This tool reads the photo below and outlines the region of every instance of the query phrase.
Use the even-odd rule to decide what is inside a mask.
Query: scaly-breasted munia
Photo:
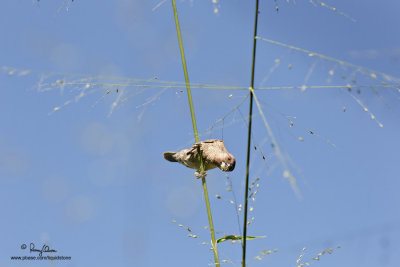
[[[190,168],[196,169],[195,176],[199,178],[205,177],[205,173],[202,174],[200,168],[200,161],[198,155],[198,148],[200,148],[201,152],[203,158],[204,170],[205,171],[218,167],[223,171],[233,171],[235,167],[235,157],[228,152],[222,140],[214,139],[210,139],[194,144],[191,148],[182,150],[178,152],[164,152],[164,158],[169,161],[174,162],[178,162]]]

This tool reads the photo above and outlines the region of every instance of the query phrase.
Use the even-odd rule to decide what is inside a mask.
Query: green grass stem
[[[243,232],[242,245],[242,266],[245,267],[246,265],[246,257],[247,227],[248,199],[249,175],[250,159],[251,149],[250,151],[251,143],[252,119],[253,102],[254,88],[255,64],[256,54],[257,27],[258,26],[259,2],[260,1],[256,0],[255,17],[254,27],[253,44],[252,59],[251,74],[250,95],[249,113],[248,130],[247,149],[246,168],[245,189],[244,212]]]
[[[176,7],[175,0],[172,0],[172,3],[177,34],[178,38],[181,57],[187,91],[188,99],[193,127],[196,143],[200,141],[199,140],[197,128],[194,111],[192,97],[190,87],[189,79],[185,57],[182,39],[177,11]],[[215,265],[218,267],[220,266],[217,245],[215,238],[215,233],[213,225],[212,217],[207,188],[206,181],[205,177],[202,177],[202,183],[203,189],[206,205],[210,231],[211,236],[212,248],[213,249]],[[198,146],[198,151],[200,163],[200,168],[201,172],[204,172],[204,165],[202,156],[200,148]]]

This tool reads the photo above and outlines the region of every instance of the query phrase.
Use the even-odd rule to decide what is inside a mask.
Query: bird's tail
[[[176,153],[174,152],[166,152],[163,154],[165,159],[171,162],[177,162],[176,157],[175,159],[175,155]]]

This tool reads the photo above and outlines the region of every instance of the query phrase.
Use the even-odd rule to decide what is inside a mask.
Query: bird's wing
[[[213,146],[214,142],[220,140],[214,139],[210,139],[212,140],[207,140],[196,143],[188,150],[187,155],[189,155],[194,158],[197,158],[198,156],[198,148],[200,148],[202,156],[205,160],[213,161],[210,158],[210,146]]]
[[[223,143],[223,141],[218,139],[208,139],[210,140],[205,140],[199,143]]]
[[[202,152],[203,153],[208,151],[210,147],[215,145],[213,144],[222,143],[222,141],[217,139],[210,139],[208,140],[207,140],[196,143],[193,145],[192,146],[187,153],[190,154],[198,156],[197,155],[197,148],[201,148],[200,149]]]
[[[222,140],[215,139],[211,139],[209,140],[203,141],[202,150],[203,156],[207,161],[215,163],[216,165],[220,165],[227,153],[226,149]]]
[[[198,151],[197,150],[198,146],[201,150],[202,149],[202,145],[201,143],[203,142],[198,142],[200,143],[197,143],[193,145],[192,146],[192,147],[188,149],[187,155],[191,155],[192,156],[197,157],[198,153],[197,153]]]

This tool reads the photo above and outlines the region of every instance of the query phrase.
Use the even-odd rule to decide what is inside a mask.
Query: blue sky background
[[[184,80],[170,0],[155,8],[160,1],[43,1],[3,1],[0,10],[0,89],[0,213],[0,266],[207,266],[214,261],[209,246],[208,224],[201,182],[193,177],[193,170],[165,161],[162,152],[189,147],[194,141],[185,87],[165,87]],[[258,191],[248,219],[254,217],[247,234],[268,237],[248,242],[248,266],[295,266],[303,247],[307,248],[303,258],[316,266],[398,266],[400,252],[399,135],[399,88],[380,85],[400,85],[400,68],[399,2],[394,0],[377,1],[327,1],[327,5],[337,8],[337,12],[314,1],[277,1],[279,12],[274,1],[260,1],[259,36],[349,62],[354,66],[258,40],[255,83],[258,88],[296,86],[296,89],[257,90],[256,95],[303,197],[298,199],[283,174],[284,169],[271,147],[271,141],[257,107],[254,105],[253,143],[258,149],[252,150],[250,180],[260,177]],[[219,170],[209,171],[207,180],[217,238],[239,233],[236,207],[229,202],[236,197],[237,205],[243,204],[246,153],[248,100],[208,132],[207,129],[237,106],[248,94],[247,90],[232,90],[229,86],[249,87],[254,7],[253,1],[187,1],[177,2],[190,79],[194,83],[222,85],[222,89],[192,88],[200,139],[221,138],[237,161],[236,168],[228,177]],[[71,261],[43,262],[11,262],[10,256],[30,255],[19,247],[31,242],[39,246],[44,243],[57,250],[57,255],[73,257]],[[219,245],[220,259],[229,261],[224,266],[240,266],[241,245],[226,242]],[[254,258],[264,249],[278,251],[259,260]],[[311,259],[323,250],[333,248],[333,253],[321,256],[319,261]],[[188,237],[187,226],[200,238]],[[348,85],[378,86],[347,89]],[[233,193],[226,189],[231,181]],[[239,212],[241,225],[243,212]]]

